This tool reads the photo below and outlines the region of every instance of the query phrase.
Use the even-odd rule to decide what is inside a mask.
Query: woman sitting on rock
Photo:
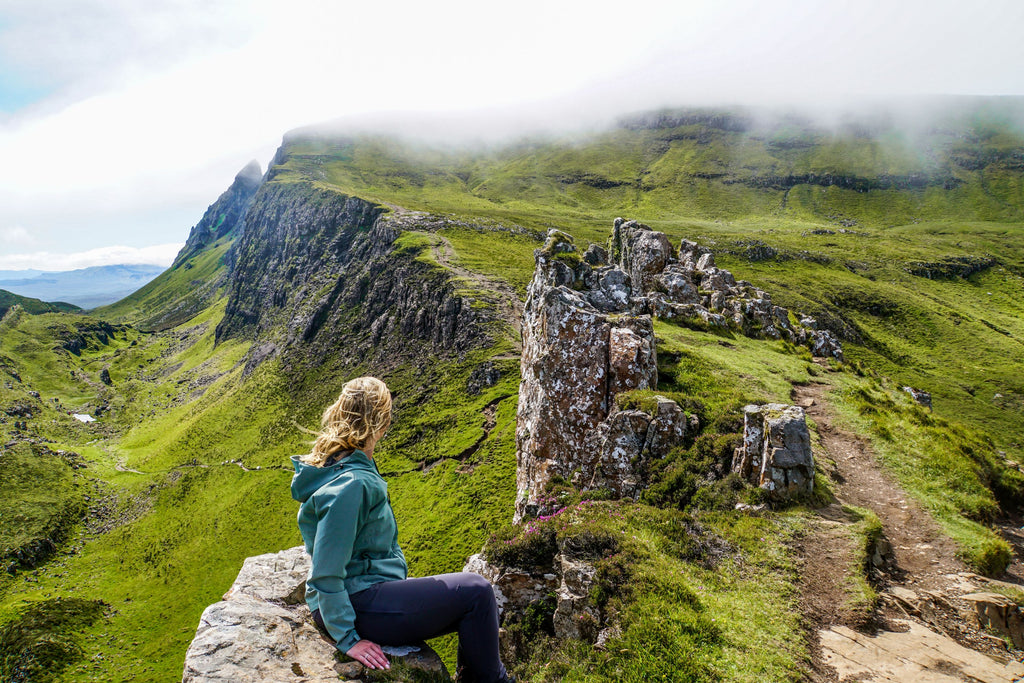
[[[324,411],[321,430],[309,455],[292,457],[295,471],[291,486],[293,497],[301,503],[297,521],[312,563],[306,586],[306,601],[318,626],[335,641],[337,648],[371,669],[391,668],[380,645],[407,645],[456,631],[459,635],[459,664],[464,682],[496,683],[509,680],[498,653],[498,610],[490,583],[477,574],[461,572],[408,580],[406,561],[398,543],[397,527],[385,484],[373,460],[374,448],[391,423],[391,395],[384,382],[372,377],[360,377],[345,384],[337,401]]]

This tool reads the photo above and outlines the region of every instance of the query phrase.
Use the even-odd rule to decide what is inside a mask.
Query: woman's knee
[[[479,574],[468,572],[464,572],[459,575],[460,590],[465,592],[474,599],[472,601],[493,601],[494,597],[493,590],[490,582]]]

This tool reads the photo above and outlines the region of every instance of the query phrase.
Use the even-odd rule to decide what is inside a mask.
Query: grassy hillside
[[[280,181],[300,178],[409,208],[541,231],[553,226],[602,244],[615,215],[638,218],[676,238],[694,239],[726,254],[718,260],[738,276],[771,290],[780,304],[818,316],[849,343],[850,355],[898,381],[932,392],[939,412],[984,427],[1012,460],[1024,459],[1024,374],[1017,363],[1024,341],[1024,305],[1019,294],[1024,283],[1024,131],[1013,107],[992,103],[933,117],[931,133],[882,118],[825,129],[797,120],[760,121],[751,115],[696,111],[641,117],[619,129],[580,140],[524,143],[485,152],[452,152],[384,138],[347,138],[301,131],[288,138],[273,176]],[[509,281],[522,291],[532,274],[534,241],[522,232],[483,233],[453,225],[443,231],[467,266]]]
[[[272,175],[277,180],[297,176],[318,180],[365,197],[394,202],[409,208],[487,217],[534,226],[550,221],[566,224],[604,222],[618,214],[642,215],[647,221],[669,221],[695,217],[723,220],[774,217],[798,221],[849,221],[881,227],[931,220],[1019,221],[1023,219],[1024,107],[1007,105],[1005,111],[992,104],[947,114],[931,112],[915,121],[864,117],[827,125],[793,117],[697,110],[636,117],[611,131],[571,140],[534,140],[483,151],[451,151],[383,137],[347,137],[309,128],[289,135]]]
[[[21,296],[13,293],[6,290],[0,289],[0,319],[4,316],[11,307],[17,305],[29,313],[34,314],[49,312],[72,312],[82,310],[77,306],[71,304],[60,302],[45,302],[35,298]]]
[[[234,241],[234,237],[224,237],[207,248],[169,269],[131,295],[113,304],[95,309],[93,313],[106,319],[117,321],[130,321],[142,330],[164,330],[188,321],[215,301],[223,284],[227,269],[224,260],[225,254]]]
[[[793,383],[826,382],[848,427],[869,439],[899,482],[931,512],[975,569],[998,573],[1009,550],[988,523],[1022,501],[1022,476],[1006,460],[1024,460],[1024,303],[1024,139],[997,107],[948,116],[923,132],[909,132],[885,121],[825,128],[794,120],[763,121],[749,113],[663,112],[586,139],[530,142],[482,151],[439,150],[389,139],[301,133],[288,138],[269,183],[311,182],[324,189],[440,215],[435,233],[405,233],[397,242],[435,275],[446,263],[525,291],[542,231],[555,226],[585,241],[605,242],[614,216],[638,218],[673,237],[694,239],[716,250],[718,264],[771,292],[778,303],[811,314],[843,337],[848,364],[827,370],[790,345],[657,323],[660,389],[701,419],[703,434],[655,466],[651,486],[638,504],[586,502],[564,490],[572,518],[543,532],[556,545],[581,529],[602,540],[602,600],[622,616],[623,633],[609,649],[551,641],[536,624],[518,624],[528,643],[515,667],[524,680],[647,680],[661,675],[703,681],[799,680],[810,654],[799,618],[794,542],[808,525],[808,509],[831,499],[830,463],[820,459],[816,495],[801,506],[750,517],[733,513],[736,502],[757,502],[757,493],[722,475],[743,424],[738,411],[747,401],[790,401]],[[346,379],[382,368],[332,355],[288,354],[248,367],[253,341],[235,337],[216,345],[215,329],[226,313],[232,237],[209,244],[129,298],[86,315],[10,313],[0,325],[0,481],[3,552],[13,573],[0,574],[0,678],[20,667],[40,680],[175,680],[202,609],[224,593],[245,557],[298,544],[287,456],[305,451],[321,411]],[[515,494],[514,428],[519,375],[514,332],[495,325],[490,347],[447,354],[409,339],[405,356],[382,371],[396,396],[395,422],[377,457],[389,485],[412,574],[455,571],[485,544],[528,553],[534,538],[508,526]],[[849,602],[870,608],[874,597],[859,565],[850,567]],[[500,378],[477,393],[468,390],[474,371],[490,361]],[[927,413],[900,390],[905,383],[933,393],[935,413]],[[871,525],[851,512],[850,544],[863,546]],[[461,278],[475,307],[494,307],[472,278]],[[67,412],[99,413],[98,423],[81,424]],[[17,551],[42,548],[29,562]],[[451,639],[438,646],[451,659]]]

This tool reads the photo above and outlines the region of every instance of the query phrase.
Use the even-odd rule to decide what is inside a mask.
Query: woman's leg
[[[481,576],[471,573],[457,573],[379,583],[350,596],[356,613],[356,629],[361,636],[382,645],[403,645],[458,631],[459,647],[466,681],[474,683],[491,683],[504,680],[506,673],[498,654],[498,621],[497,608],[490,584]]]

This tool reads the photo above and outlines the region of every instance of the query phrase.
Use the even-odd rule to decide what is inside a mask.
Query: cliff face
[[[262,169],[256,160],[250,162],[238,173],[230,186],[207,210],[201,219],[192,229],[184,247],[176,258],[175,266],[219,239],[232,233],[239,234],[244,228],[244,218],[251,201],[262,183]]]
[[[246,217],[246,231],[228,256],[231,266],[226,313],[217,330],[217,340],[240,338],[255,342],[250,368],[262,360],[301,345],[303,355],[314,360],[331,355],[346,363],[372,358],[394,363],[413,357],[426,344],[435,352],[461,353],[487,339],[483,324],[488,315],[474,310],[469,300],[456,292],[452,273],[418,257],[425,247],[400,239],[404,231],[431,230],[428,224],[387,214],[382,206],[303,183],[269,183],[259,191]]]

